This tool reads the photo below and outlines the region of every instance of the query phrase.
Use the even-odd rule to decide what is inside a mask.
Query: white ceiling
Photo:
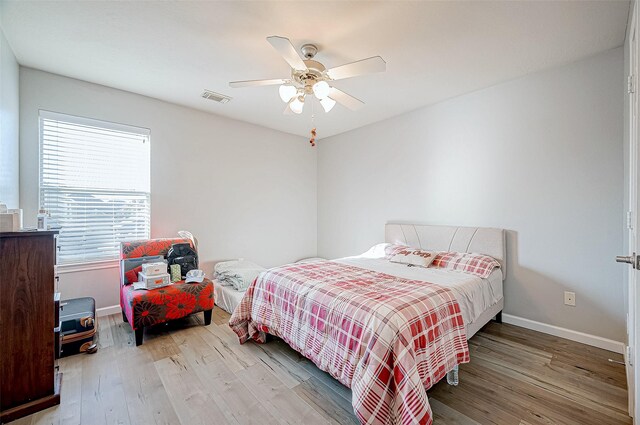
[[[141,94],[306,137],[311,127],[311,109],[307,103],[303,115],[281,115],[285,105],[279,98],[276,86],[230,89],[227,82],[236,80],[289,77],[290,68],[264,38],[271,35],[288,36],[296,47],[308,42],[316,43],[321,50],[315,58],[330,67],[380,54],[387,62],[387,72],[335,82],[335,86],[364,101],[366,106],[355,113],[339,105],[326,115],[314,99],[318,138],[330,136],[446,99],[536,71],[576,60],[623,44],[629,5],[627,1],[563,1],[381,2],[297,2],[263,1],[257,2],[115,1],[3,1],[0,8],[2,28],[20,64],[31,67]],[[203,88],[231,96],[234,100],[223,105],[200,98]]]

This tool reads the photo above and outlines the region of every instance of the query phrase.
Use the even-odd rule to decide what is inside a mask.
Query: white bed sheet
[[[467,273],[433,268],[411,267],[391,262],[383,258],[370,258],[357,256],[337,259],[333,261],[408,279],[425,281],[448,287],[452,290],[460,306],[465,325],[468,326],[476,321],[481,314],[503,298],[503,278],[501,269],[496,269],[485,279]],[[236,291],[232,286],[224,286],[214,281],[214,288],[215,304],[224,310],[231,314],[239,304],[246,291]]]
[[[239,304],[246,291],[239,291],[235,290],[232,286],[224,286],[214,280],[214,296],[215,304],[232,315],[235,309]]]
[[[460,306],[465,326],[472,324],[483,312],[503,298],[503,284],[502,273],[501,269],[496,269],[485,279],[469,274],[461,272],[434,268],[412,267],[391,262],[382,258],[368,258],[360,256],[356,257],[349,257],[333,260],[337,262],[413,280],[420,280],[445,286],[452,290]]]

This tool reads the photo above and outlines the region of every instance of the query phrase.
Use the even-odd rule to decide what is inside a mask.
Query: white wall
[[[0,29],[0,202],[6,203],[9,208],[18,208],[19,204],[19,75],[19,67],[13,52]]]
[[[623,52],[620,47],[585,60],[511,81],[320,141],[318,145],[318,255],[333,258],[361,252],[384,239],[384,223],[399,220],[443,224],[498,227],[508,229],[508,269],[505,285],[505,312],[526,318],[623,342],[625,338],[622,268],[613,261],[623,245],[622,219],[623,215]],[[576,291],[577,307],[563,306],[564,290]]]
[[[206,272],[210,274],[212,261],[242,257],[266,266],[273,266],[316,254],[316,153],[303,138],[110,88],[27,68],[20,67],[20,197],[26,224],[33,224],[38,206],[38,110],[42,109],[149,128],[151,132],[151,237],[175,236],[178,230],[188,229],[199,238],[199,253]],[[118,304],[118,271],[114,266],[104,269],[62,274],[60,288],[64,298],[88,295],[96,297],[98,308]]]

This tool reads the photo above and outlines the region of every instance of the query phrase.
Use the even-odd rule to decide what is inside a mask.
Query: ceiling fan
[[[307,96],[314,95],[320,102],[325,112],[329,112],[337,102],[352,110],[357,110],[363,106],[364,102],[334,87],[330,86],[329,82],[371,73],[382,72],[386,71],[386,63],[380,56],[376,56],[328,69],[321,63],[313,59],[319,50],[314,44],[305,44],[300,48],[303,58],[299,55],[288,38],[277,36],[271,36],[266,39],[283,57],[291,67],[291,77],[287,79],[278,79],[235,81],[228,84],[233,88],[273,85],[280,85],[279,91],[280,97],[287,104],[284,113],[288,114],[292,112],[298,114],[302,113]]]

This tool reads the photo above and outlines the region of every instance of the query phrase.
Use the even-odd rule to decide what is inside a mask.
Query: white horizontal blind
[[[50,213],[52,224],[60,226],[58,264],[68,264],[108,260],[118,258],[120,242],[148,238],[150,233],[150,143],[148,130],[95,120],[40,111],[40,205]]]

